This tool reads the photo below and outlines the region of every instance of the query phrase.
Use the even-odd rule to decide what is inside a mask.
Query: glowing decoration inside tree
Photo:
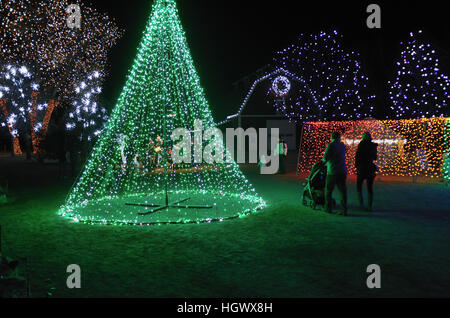
[[[341,43],[341,36],[335,31],[331,33],[323,32],[307,36],[302,34],[296,43],[278,52],[275,58],[276,65],[303,79],[307,85],[301,84],[292,85],[289,95],[280,102],[279,95],[273,87],[269,90],[275,94],[271,101],[278,111],[294,122],[300,122],[320,120],[363,119],[371,115],[374,105],[374,95],[369,94],[368,83],[368,78],[364,75],[360,61],[359,54],[344,49]],[[312,96],[317,97],[317,102],[313,101]]]
[[[423,34],[420,30],[417,34],[410,33],[410,38],[408,42],[402,44],[402,51],[400,60],[397,63],[398,70],[397,75],[393,83],[389,83],[391,87],[390,92],[390,98],[392,102],[391,108],[397,118],[415,118],[439,116],[446,116],[450,115],[450,79],[442,73],[436,52],[430,44],[424,41]]]
[[[209,164],[200,162],[177,164],[169,159],[175,145],[170,137],[176,128],[184,128],[195,132],[195,121],[202,120],[204,130],[214,127],[214,122],[190,53],[174,0],[156,0],[153,5],[152,12],[126,83],[115,107],[90,157],[80,178],[71,191],[60,213],[77,221],[123,224],[156,224],[218,221],[234,217],[243,216],[262,208],[265,204],[244,176],[235,163]],[[185,201],[189,204],[209,206],[209,209],[185,209],[174,207],[153,212],[157,206],[164,206],[166,192],[172,202]]]
[[[272,88],[277,95],[281,97],[289,93],[289,92],[291,88],[291,84],[288,78],[284,76],[278,76],[273,82]]]
[[[309,173],[311,166],[322,159],[324,150],[330,139],[332,132],[337,131],[342,133],[342,141],[347,145],[347,164],[349,168],[349,173],[356,174],[354,164],[355,152],[364,132],[370,132],[374,141],[378,146],[378,159],[376,163],[382,175],[397,176],[422,176],[434,178],[443,177],[444,159],[448,150],[448,118],[424,118],[411,120],[386,120],[380,121],[374,120],[330,122],[311,122],[304,125],[299,160],[298,173],[302,174]]]

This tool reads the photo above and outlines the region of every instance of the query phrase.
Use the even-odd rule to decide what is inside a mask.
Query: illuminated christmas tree
[[[157,224],[219,221],[225,219],[246,215],[263,207],[264,203],[233,161],[225,163],[206,163],[196,160],[192,163],[173,163],[171,154],[178,144],[170,138],[177,128],[186,128],[194,137],[188,141],[198,141],[198,133],[203,147],[202,133],[214,127],[214,121],[192,59],[174,0],[156,0],[153,5],[152,12],[126,83],[115,107],[92,153],[80,178],[71,191],[60,213],[78,221],[120,224]],[[212,143],[223,143],[216,137]],[[202,128],[198,128],[198,120],[202,121]],[[194,149],[194,157],[198,155]],[[229,153],[223,156],[229,158]]]
[[[278,111],[294,122],[338,120],[363,119],[370,116],[373,110],[375,96],[370,93],[368,87],[368,78],[364,75],[360,61],[359,54],[345,50],[341,42],[342,36],[336,31],[331,32],[321,32],[317,34],[301,35],[296,43],[278,52],[275,58],[276,65],[292,73],[302,81],[288,84],[285,77],[277,77],[272,79],[274,84],[269,91],[270,101]]]
[[[423,34],[420,30],[417,34],[411,33],[409,41],[405,43],[401,43],[403,47],[400,60],[397,64],[398,69],[394,83],[389,82],[390,88],[390,98],[392,102],[391,108],[397,118],[408,118],[435,117],[448,116],[450,113],[449,102],[450,104],[450,79],[441,72],[439,62],[436,52],[431,45],[423,40]]]

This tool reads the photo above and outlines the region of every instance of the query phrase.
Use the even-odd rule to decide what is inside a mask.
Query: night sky
[[[275,52],[291,44],[300,34],[337,29],[344,37],[344,43],[347,48],[360,53],[365,72],[370,77],[370,84],[374,89],[382,87],[394,74],[394,66],[400,53],[399,46],[400,41],[407,39],[409,32],[422,29],[431,43],[435,46],[440,55],[443,68],[446,74],[450,74],[450,20],[443,1],[313,1],[309,2],[280,0],[276,1],[234,0],[177,0],[178,8],[191,52],[213,112],[217,116],[223,117],[235,110],[237,105],[224,106],[223,102],[232,89],[232,84],[267,64],[271,63]],[[110,57],[110,74],[104,88],[105,99],[111,104],[115,103],[125,82],[127,72],[133,62],[139,42],[151,11],[152,0],[131,0],[125,1],[91,0],[92,5],[112,17],[125,32],[118,44],[112,51]],[[382,11],[382,30],[369,30],[366,25],[366,7],[371,3],[380,4]],[[383,109],[378,109],[379,116],[383,114]]]

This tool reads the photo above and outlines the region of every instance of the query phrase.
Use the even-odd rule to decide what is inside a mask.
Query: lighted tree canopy
[[[38,89],[33,91],[35,95],[25,94],[21,98],[24,102],[19,105],[17,96],[10,93],[16,90],[26,91],[28,87],[20,87],[21,81],[2,81],[0,89],[2,93],[1,100],[0,122],[8,126],[12,136],[32,134],[34,153],[39,149],[38,144],[45,138],[48,124],[54,110],[58,105],[63,106],[68,119],[67,124],[68,129],[78,128],[88,139],[98,132],[105,116],[105,110],[96,103],[106,71],[108,53],[122,33],[112,19],[79,1],[57,0],[0,0],[0,64],[2,78],[10,76],[10,70],[25,68],[29,71],[29,76]],[[67,23],[69,16],[67,9],[71,3],[79,4],[81,11],[81,28],[70,28]],[[15,152],[20,153],[18,142],[14,142]],[[22,118],[21,122],[15,119]]]
[[[397,73],[393,83],[389,83],[390,89],[389,93],[392,104],[391,108],[397,118],[445,117],[450,115],[450,78],[441,71],[439,59],[436,51],[431,44],[424,40],[422,31],[415,33],[410,32],[410,40],[401,43],[402,49],[400,60],[397,63]]]
[[[342,43],[342,35],[335,31],[307,35],[302,34],[296,42],[290,46],[277,52],[274,61],[277,66],[288,71],[303,80],[301,83],[292,83],[288,94],[281,94],[273,85],[269,92],[271,98],[268,102],[273,104],[278,111],[294,122],[342,120],[355,119],[363,119],[372,115],[375,97],[368,87],[368,79],[363,71],[359,54],[345,49]],[[278,79],[272,78],[273,82]]]
[[[112,19],[79,1],[57,0],[42,0],[38,1],[22,0],[0,0],[0,59],[1,63],[22,64],[31,64],[35,66],[37,77],[41,79],[41,89],[46,88],[52,91],[53,95],[61,99],[67,96],[73,96],[75,85],[84,80],[95,71],[103,72],[107,62],[108,53],[122,33]],[[69,15],[66,11],[70,3],[80,4],[82,18],[81,28],[69,28],[67,22]]]
[[[69,216],[78,221],[120,224],[147,224],[205,222],[246,215],[264,207],[264,202],[249,183],[235,163],[194,163],[174,164],[168,155],[174,148],[174,143],[170,137],[175,128],[184,128],[194,132],[194,122],[200,119],[203,123],[203,130],[214,126],[214,121],[192,59],[174,0],[156,0],[153,5],[152,12],[126,83],[115,107],[92,153],[80,178],[71,191],[64,206],[59,210],[62,215]],[[163,206],[166,192],[171,202],[186,202],[190,204],[210,206],[206,209],[196,208],[187,209],[174,207],[153,212],[154,205]]]

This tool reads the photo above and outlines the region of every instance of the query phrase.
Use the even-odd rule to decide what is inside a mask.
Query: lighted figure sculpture
[[[139,225],[177,223],[194,223],[216,221],[247,215],[264,207],[265,203],[232,160],[226,160],[222,163],[207,163],[203,161],[190,163],[172,163],[170,155],[177,143],[170,138],[175,129],[184,128],[195,134],[195,121],[201,120],[204,131],[215,126],[211,112],[190,54],[174,0],[156,0],[153,5],[152,12],[135,60],[119,99],[79,179],[71,191],[64,206],[60,210],[61,215],[70,217],[76,221]],[[209,145],[205,140],[201,141],[204,147]],[[226,152],[224,157],[231,158]]]

